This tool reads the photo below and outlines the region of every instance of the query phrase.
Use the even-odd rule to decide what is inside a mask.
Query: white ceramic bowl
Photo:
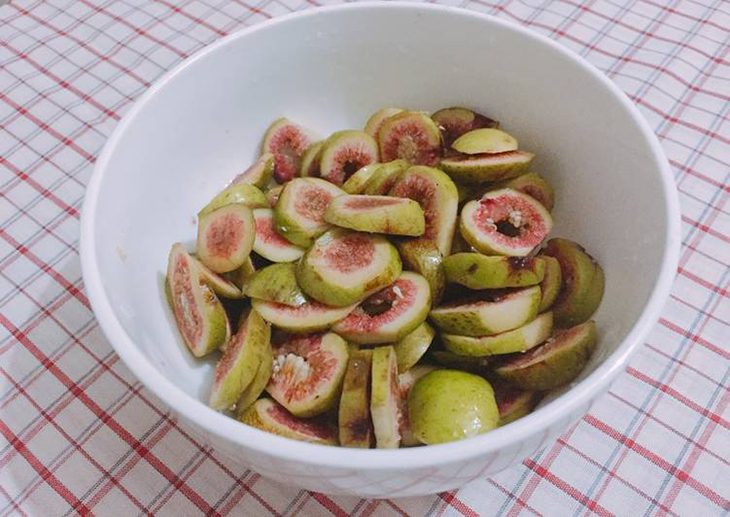
[[[104,333],[133,373],[209,443],[226,456],[271,478],[317,491],[377,497],[423,494],[461,486],[475,477],[497,472],[533,453],[577,420],[608,387],[655,322],[672,283],[679,250],[679,212],[673,180],[657,140],[637,110],[611,82],[583,60],[542,36],[496,19],[463,10],[407,3],[371,3],[312,10],[276,19],[221,39],[181,64],[147,91],[118,126],[96,165],[83,206],[81,252],[85,286]],[[318,446],[281,438],[249,427],[206,407],[213,363],[194,360],[180,342],[162,291],[168,249],[173,241],[193,242],[195,234],[195,212],[258,154],[260,138],[271,120],[285,115],[326,135],[337,129],[362,127],[370,112],[389,104],[427,111],[453,105],[467,105],[500,120],[525,148],[538,154],[535,167],[554,185],[557,195],[554,235],[568,236],[584,244],[604,266],[607,280],[605,297],[597,315],[601,346],[579,381],[570,390],[543,403],[536,412],[508,426],[473,439],[436,446],[396,450],[357,450]]]

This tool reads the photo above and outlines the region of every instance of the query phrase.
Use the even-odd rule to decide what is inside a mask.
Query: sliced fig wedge
[[[444,367],[461,370],[481,375],[487,374],[491,359],[487,357],[463,356],[445,350],[433,350],[429,352],[429,357],[436,363]]]
[[[378,133],[378,142],[382,161],[386,162],[398,159],[403,159],[414,165],[436,166],[441,156],[441,135],[439,129],[430,117],[420,112],[406,111],[385,119]]]
[[[240,417],[241,421],[251,426],[277,435],[297,440],[324,445],[337,445],[337,439],[336,428],[324,418],[313,418],[307,419],[297,418],[276,402],[267,398],[262,398],[249,407]]]
[[[253,185],[245,183],[232,184],[217,195],[198,213],[198,217],[202,216],[224,206],[235,203],[242,204],[251,208],[266,208],[269,206],[265,196],[259,188]]]
[[[515,151],[518,149],[518,142],[514,137],[505,132],[495,128],[483,128],[470,131],[457,138],[451,145],[452,149],[461,153],[470,155],[483,154],[494,154]]]
[[[365,232],[410,236],[421,236],[425,230],[425,220],[423,211],[419,204],[413,200],[383,196],[353,195],[344,195],[332,200],[324,215],[325,221],[337,226]]]
[[[375,349],[372,357],[371,392],[370,409],[376,442],[376,448],[398,448],[401,439],[400,435],[399,392],[397,363],[395,351],[392,346],[383,346]]]
[[[252,248],[256,231],[252,212],[249,207],[239,204],[230,204],[222,207],[205,214],[199,218],[197,240],[197,252],[201,262],[213,271],[219,273],[231,271],[241,266],[249,256]]]
[[[460,225],[461,234],[467,242],[482,253],[520,257],[528,256],[535,248],[541,244],[552,228],[553,221],[548,211],[532,197],[512,189],[502,189],[485,193],[480,200],[471,201],[464,206],[461,212]]]
[[[386,119],[405,111],[400,108],[387,108],[383,108],[377,111],[370,116],[365,125],[364,130],[365,132],[374,138],[377,139],[379,131]]]
[[[399,372],[403,373],[415,366],[428,350],[435,336],[435,330],[425,321],[411,332],[393,345],[396,355]]]
[[[515,177],[528,171],[534,158],[534,154],[520,150],[496,154],[464,155],[449,156],[441,160],[440,166],[453,180],[458,182],[474,184],[498,181]]]
[[[270,347],[270,326],[255,310],[251,310],[241,323],[238,330],[232,337],[224,353],[216,365],[214,380],[208,405],[217,410],[227,410],[233,408],[245,389],[253,380],[260,365],[265,348]]]
[[[230,337],[230,327],[225,310],[221,303],[199,274],[197,263],[186,251],[182,244],[176,243],[171,248],[168,261],[166,281],[166,294],[180,333],[185,343],[194,356],[202,357],[224,345]]]
[[[304,304],[296,307],[258,299],[252,299],[252,305],[261,315],[265,319],[274,325],[286,331],[299,334],[323,331],[328,329],[335,323],[344,318],[354,309],[355,305],[343,307],[330,307],[311,300]]]
[[[223,298],[232,299],[242,299],[244,296],[240,288],[235,283],[212,271],[199,261],[195,260],[201,278],[206,285],[212,289],[215,294]]]
[[[402,267],[400,258],[394,246],[383,237],[359,232],[353,232],[336,228],[319,237],[298,263],[296,274],[298,284],[307,295],[324,304],[340,307],[356,303],[393,282],[399,275]]]
[[[296,178],[285,185],[279,197],[274,210],[274,220],[277,232],[291,243],[305,248],[310,246],[314,239],[331,227],[324,219],[324,214],[331,201],[345,192],[330,182],[317,178]]]
[[[256,269],[250,256],[248,257],[240,267],[232,271],[223,274],[222,277],[228,282],[232,283],[243,294],[242,290],[246,280],[255,273]]]
[[[539,285],[522,289],[499,291],[482,294],[482,299],[470,300],[463,302],[451,302],[431,310],[430,315],[431,320],[445,333],[466,336],[488,336],[514,329],[526,324],[535,318],[541,297]]]
[[[302,156],[299,173],[301,177],[319,177],[320,173],[321,155],[324,142],[316,142],[309,146]]]
[[[452,143],[463,134],[478,128],[495,128],[499,127],[499,122],[466,108],[460,107],[453,107],[440,110],[434,113],[431,117],[441,131],[445,148],[450,148]]]
[[[373,137],[363,131],[347,130],[337,132],[330,136],[324,143],[321,154],[320,173],[321,177],[337,185],[341,185],[357,171],[367,165],[377,162],[379,156],[377,143]]]
[[[548,211],[552,211],[555,201],[555,196],[553,188],[547,182],[543,177],[533,172],[528,172],[517,177],[502,184],[500,188],[510,188],[521,192],[534,198],[544,206]]]
[[[388,194],[391,188],[409,166],[407,161],[399,159],[383,164],[377,168],[363,188],[362,193],[368,195],[384,195]]]
[[[262,189],[266,187],[272,179],[274,170],[274,164],[275,162],[273,153],[266,152],[259,157],[248,169],[234,178],[230,185],[243,183],[247,183]]]
[[[372,350],[360,350],[354,352],[350,355],[343,383],[338,412],[339,434],[340,446],[358,448],[369,448],[373,445],[374,437],[373,424],[370,412],[371,388]]]
[[[513,356],[494,369],[495,374],[514,385],[522,389],[536,391],[545,391],[557,388],[572,382],[580,373],[587,363],[595,348],[597,340],[597,333],[594,321],[591,320],[566,330],[559,331],[541,346],[533,349],[526,353]]]
[[[568,327],[582,323],[589,319],[597,309],[603,297],[605,282],[605,275],[599,264],[586,251],[583,247],[576,243],[567,239],[556,238],[550,240],[547,246],[543,251],[544,255],[555,257],[560,264],[562,279],[562,286],[552,308],[555,315],[556,325],[560,327]]]
[[[275,228],[273,211],[270,209],[254,209],[253,216],[255,220],[255,239],[253,245],[253,250],[259,255],[273,262],[291,262],[300,258],[304,253],[304,249],[293,244],[279,234]]]
[[[450,251],[456,223],[458,204],[458,193],[452,180],[440,170],[429,167],[415,166],[409,168],[393,186],[390,191],[390,196],[409,198],[419,202],[424,211],[426,226],[423,238],[434,241],[442,255],[446,256]]]
[[[537,346],[549,338],[553,329],[553,316],[551,312],[546,312],[538,316],[532,321],[523,326],[513,330],[490,336],[476,337],[442,334],[441,339],[445,348],[453,353],[465,356],[486,356],[524,352]]]
[[[361,344],[371,344],[388,343],[402,339],[422,323],[426,319],[430,306],[430,289],[426,280],[421,276],[412,272],[403,272],[393,284],[367,298],[346,317],[333,326],[333,330],[351,342]]]
[[[342,186],[342,190],[348,194],[361,194],[368,182],[379,168],[383,165],[376,162],[367,165],[361,168],[346,180]]]
[[[271,265],[263,268],[254,273],[248,280],[245,285],[244,291],[246,295],[250,297],[295,307],[301,306],[307,303],[307,298],[296,283],[295,271],[296,267],[293,263],[282,263]]]
[[[500,382],[492,384],[495,391],[495,397],[499,412],[499,425],[500,427],[512,422],[532,412],[542,398],[542,394],[539,392],[521,390],[512,386],[507,383]]]
[[[443,295],[446,281],[445,272],[443,266],[443,257],[434,241],[421,238],[404,240],[396,244],[402,260],[404,269],[416,272],[425,278],[429,284],[431,291],[432,301],[432,305],[439,303]]]
[[[264,135],[262,146],[262,153],[273,153],[275,162],[274,178],[278,183],[283,184],[295,177],[300,169],[302,155],[314,141],[312,134],[301,126],[285,118],[280,118],[273,122]]]
[[[414,366],[407,371],[398,374],[399,395],[400,395],[398,404],[400,416],[400,426],[399,433],[401,436],[401,445],[406,447],[420,445],[420,442],[414,437],[411,429],[410,420],[408,412],[408,396],[411,389],[417,380],[437,368],[431,365],[422,364]]]
[[[274,209],[283,190],[283,185],[277,185],[265,191],[265,195],[270,207]]]
[[[273,348],[274,363],[272,375],[266,389],[271,396],[295,416],[304,417],[316,416],[331,409],[337,402],[348,361],[348,351],[346,342],[334,333],[294,336]]]
[[[456,253],[444,259],[444,268],[447,280],[467,287],[471,289],[484,289],[531,286],[541,282],[545,273],[545,259],[538,257],[529,258],[522,257],[486,256],[479,253]]]
[[[539,312],[543,312],[551,308],[557,298],[562,286],[562,275],[560,263],[556,258],[545,255],[540,257],[545,261],[545,270],[543,279],[540,284],[542,296],[539,308]]]
[[[253,378],[249,385],[244,389],[236,403],[236,412],[239,417],[261,396],[269,382],[273,369],[273,354],[271,345],[270,344],[263,348],[259,365]]]

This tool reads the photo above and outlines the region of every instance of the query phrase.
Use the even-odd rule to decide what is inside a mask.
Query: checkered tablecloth
[[[540,453],[495,476],[478,480],[458,491],[425,497],[380,501],[328,496],[278,485],[252,472],[243,472],[214,451],[196,442],[159,401],[143,388],[120,361],[98,329],[84,292],[78,258],[79,209],[96,157],[120,118],[153,81],[187,56],[228,33],[292,11],[319,6],[319,0],[14,0],[0,8],[0,417],[0,514],[56,515],[72,513],[190,515],[199,513],[249,515],[376,515],[611,514],[630,515],[669,514],[699,516],[730,514],[730,298],[727,293],[730,280],[730,3],[726,0],[443,0],[532,28],[585,57],[608,75],[635,102],[661,140],[672,166],[682,205],[683,246],[677,280],[660,321],[618,381],[583,420]]]

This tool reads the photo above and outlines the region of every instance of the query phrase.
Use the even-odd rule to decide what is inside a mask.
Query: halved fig
[[[425,321],[404,337],[393,344],[397,359],[398,371],[402,373],[415,366],[428,350],[435,336],[435,330]]]
[[[453,353],[465,356],[486,356],[524,352],[537,346],[549,338],[553,329],[553,316],[551,312],[546,312],[538,316],[530,322],[516,329],[489,336],[475,337],[447,334],[441,334],[441,339],[445,348]]]
[[[444,367],[461,370],[482,375],[486,374],[491,364],[491,359],[487,357],[463,356],[456,354],[446,350],[433,350],[429,352],[429,356],[432,361]]]
[[[252,305],[261,315],[265,319],[277,327],[292,333],[306,333],[317,332],[329,329],[336,322],[344,318],[354,309],[355,305],[343,307],[330,307],[311,300],[304,304],[296,307],[258,299],[252,299]]]
[[[273,349],[274,362],[272,374],[266,390],[272,397],[294,415],[300,417],[311,417],[325,412],[332,408],[337,402],[348,361],[348,351],[346,342],[334,333],[293,336]]]
[[[429,284],[432,298],[432,305],[438,304],[443,296],[446,280],[443,265],[443,257],[441,253],[434,242],[430,240],[420,238],[404,240],[396,244],[401,257],[404,269],[416,272],[425,278]]]
[[[376,442],[376,448],[398,448],[400,441],[399,389],[398,382],[398,373],[396,355],[392,346],[383,346],[375,349],[372,356],[371,391],[370,409]]]
[[[307,295],[320,302],[332,306],[341,307],[356,303],[393,282],[401,272],[402,265],[397,251],[393,245],[381,236],[335,228],[320,236],[307,251],[297,265],[296,275],[298,284]]]
[[[367,298],[346,317],[333,326],[333,330],[349,341],[360,344],[371,344],[388,343],[402,339],[422,323],[426,319],[430,306],[430,289],[426,280],[421,276],[412,272],[403,272],[394,283]]]
[[[377,139],[379,131],[386,119],[405,111],[400,108],[382,108],[371,115],[365,124],[364,131],[375,139]]]
[[[417,365],[407,371],[398,374],[399,398],[398,404],[400,415],[400,426],[399,433],[401,436],[401,446],[413,446],[420,445],[420,442],[414,437],[411,429],[410,420],[408,412],[408,396],[411,389],[417,380],[424,376],[428,373],[435,370],[435,366],[423,364]]]
[[[230,338],[230,327],[225,310],[221,303],[199,274],[197,263],[186,251],[182,244],[176,243],[171,248],[168,261],[166,281],[166,294],[179,330],[185,344],[195,357],[202,357],[222,346]]]
[[[488,336],[514,329],[524,325],[535,318],[541,297],[539,285],[527,288],[514,290],[490,291],[481,293],[479,298],[471,300],[449,302],[430,311],[430,319],[445,333],[467,336]]]
[[[256,272],[256,269],[250,255],[240,267],[232,271],[224,273],[222,276],[225,280],[231,283],[242,292],[245,282],[248,278]]]
[[[464,134],[475,129],[482,128],[495,128],[499,127],[499,122],[485,116],[463,107],[452,107],[439,110],[431,116],[432,120],[436,123],[442,134],[444,145],[446,148],[450,148],[452,143],[459,137]]]
[[[401,176],[405,170],[409,167],[408,162],[399,159],[380,165],[375,171],[365,185],[361,194],[372,195],[386,195],[395,183]]]
[[[403,159],[414,165],[436,166],[441,156],[441,135],[439,129],[430,117],[423,113],[406,111],[385,119],[378,133],[378,142],[380,150],[381,161],[386,162],[398,159]]]
[[[237,183],[229,186],[218,194],[202,209],[198,212],[198,217],[202,216],[224,206],[235,203],[242,204],[251,208],[265,208],[269,206],[265,196],[259,188],[253,185],[245,183]]]
[[[236,413],[239,417],[243,415],[244,411],[250,407],[262,394],[268,384],[272,374],[273,368],[273,354],[271,345],[269,343],[262,351],[260,363],[252,380],[248,386],[244,389],[236,403]]]
[[[513,356],[494,369],[495,374],[514,385],[522,389],[536,391],[546,391],[563,386],[573,381],[580,373],[587,363],[595,348],[597,340],[597,333],[595,323],[593,319],[571,328],[559,331],[541,346],[533,349],[526,353]]]
[[[337,445],[336,428],[325,418],[315,418],[307,419],[297,418],[276,402],[267,398],[262,398],[249,407],[240,417],[240,421],[256,428],[281,436],[302,441],[325,445]]]
[[[215,294],[223,298],[230,299],[242,299],[244,296],[241,290],[235,283],[224,277],[212,271],[199,261],[193,259],[197,263],[196,265],[203,281],[206,285],[212,289]]]
[[[548,211],[552,211],[554,206],[555,198],[554,190],[543,177],[533,172],[528,172],[506,182],[501,185],[502,188],[510,188],[521,192],[534,198],[544,206]]]
[[[370,233],[378,233],[409,236],[421,236],[425,230],[425,220],[423,210],[418,203],[410,199],[404,199],[387,196],[343,195],[331,201],[324,215],[325,221],[337,226]]]
[[[458,193],[452,180],[440,170],[423,166],[414,166],[409,168],[393,186],[390,191],[390,196],[409,198],[419,202],[424,211],[426,226],[423,238],[434,241],[442,255],[446,256],[450,251],[456,223],[458,204]]]
[[[551,230],[553,222],[549,212],[532,197],[512,189],[502,189],[485,193],[481,199],[469,202],[462,209],[460,221],[461,234],[469,244],[481,252],[487,254],[521,257],[529,255],[536,247],[540,245]]]
[[[360,169],[367,165],[378,162],[378,146],[373,137],[362,131],[349,130],[335,132],[326,140],[321,151],[320,172],[321,177],[337,185],[341,185]]]
[[[293,263],[281,263],[271,265],[263,268],[254,273],[248,280],[245,285],[244,292],[249,297],[296,307],[303,305],[307,302],[307,298],[296,283],[295,271],[296,267]]]
[[[270,207],[274,209],[283,190],[283,185],[276,185],[269,189],[265,192],[265,196]]]
[[[590,318],[599,306],[603,296],[605,283],[605,275],[600,265],[586,251],[583,247],[576,243],[567,239],[556,238],[550,240],[542,253],[557,259],[560,264],[562,279],[562,286],[552,308],[557,326],[568,327],[582,323]]]
[[[518,257],[488,256],[477,253],[458,253],[445,258],[443,264],[447,280],[467,287],[471,289],[484,289],[529,286],[539,284],[543,279],[545,272],[545,260],[540,257]]]
[[[492,383],[499,412],[499,425],[500,427],[512,422],[532,412],[542,397],[542,393],[538,392],[521,390],[503,382]]]
[[[539,256],[545,261],[545,270],[543,279],[540,284],[542,296],[539,308],[539,312],[543,312],[551,308],[557,298],[562,286],[562,275],[560,263],[556,258],[546,255]]]
[[[372,419],[370,412],[371,386],[372,350],[360,350],[351,353],[344,378],[338,411],[339,437],[340,445],[345,447],[368,448],[372,446],[374,436]]]
[[[366,185],[375,173],[383,164],[375,162],[362,167],[346,180],[342,186],[343,191],[349,194],[361,194],[363,191]]]
[[[322,150],[324,142],[317,142],[312,144],[311,144],[303,154],[301,161],[299,175],[302,177],[320,177],[320,167]]]
[[[438,369],[427,374],[417,381],[411,390],[408,399],[409,416],[413,434],[420,443],[429,444],[442,443],[464,439],[492,430],[497,426],[499,415],[493,389],[487,380],[480,376],[456,370]]]
[[[310,246],[314,239],[326,231],[330,226],[324,219],[324,214],[331,201],[344,193],[341,189],[329,182],[318,178],[295,178],[284,186],[274,209],[274,220],[277,232],[291,243],[305,248]]]
[[[249,256],[253,245],[256,232],[253,214],[249,207],[239,204],[230,204],[207,213],[198,218],[197,251],[200,261],[213,271],[219,273],[231,271],[241,266]]]
[[[491,182],[515,177],[526,172],[530,168],[535,154],[518,150],[496,154],[460,155],[446,157],[441,160],[440,166],[454,181],[473,184]]]
[[[275,159],[274,176],[275,180],[281,184],[291,180],[298,172],[300,168],[301,158],[306,149],[313,143],[314,139],[309,131],[285,118],[280,118],[273,122],[266,131],[262,145],[262,153],[272,153]]]
[[[291,262],[300,258],[304,253],[304,249],[293,244],[279,234],[275,228],[273,211],[270,209],[254,209],[253,216],[255,220],[255,239],[253,243],[253,250],[261,256],[273,262]]]
[[[208,405],[217,410],[227,410],[234,407],[244,390],[253,380],[260,365],[265,348],[270,347],[270,325],[254,310],[250,310],[247,316],[242,321],[237,332],[233,335],[224,353],[216,364],[214,380]]]
[[[230,185],[243,183],[247,183],[262,189],[268,185],[273,176],[275,162],[274,155],[269,152],[265,152],[245,171],[234,178]]]
[[[505,132],[495,128],[480,128],[468,132],[459,137],[452,143],[451,148],[461,153],[470,155],[483,154],[494,154],[515,151],[518,149],[518,142],[514,137]]]

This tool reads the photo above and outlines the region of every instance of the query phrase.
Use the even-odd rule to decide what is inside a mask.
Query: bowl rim
[[[400,1],[390,2],[369,1],[303,10],[274,18],[232,33],[201,49],[164,74],[140,96],[116,127],[104,146],[87,187],[82,209],[80,227],[80,254],[83,280],[90,304],[102,331],[116,352],[139,381],[170,408],[212,436],[255,450],[260,454],[309,465],[364,470],[384,469],[393,471],[421,467],[430,467],[462,461],[492,452],[538,434],[588,404],[616,378],[657,321],[670,292],[678,265],[681,238],[679,201],[671,169],[657,138],[635,105],[608,77],[580,56],[547,37],[520,25],[471,10],[447,6]],[[147,103],[171,81],[194,63],[239,39],[274,26],[340,11],[366,11],[371,9],[427,11],[479,19],[486,24],[498,26],[549,47],[577,64],[609,90],[637,124],[659,168],[667,223],[660,271],[647,303],[637,320],[621,343],[593,372],[552,403],[506,426],[467,440],[429,446],[427,455],[421,447],[388,450],[370,449],[363,450],[311,444],[281,437],[240,423],[235,419],[215,411],[198,399],[184,392],[163,375],[135,346],[114,313],[103,284],[95,253],[94,217],[105,171],[122,136]]]

